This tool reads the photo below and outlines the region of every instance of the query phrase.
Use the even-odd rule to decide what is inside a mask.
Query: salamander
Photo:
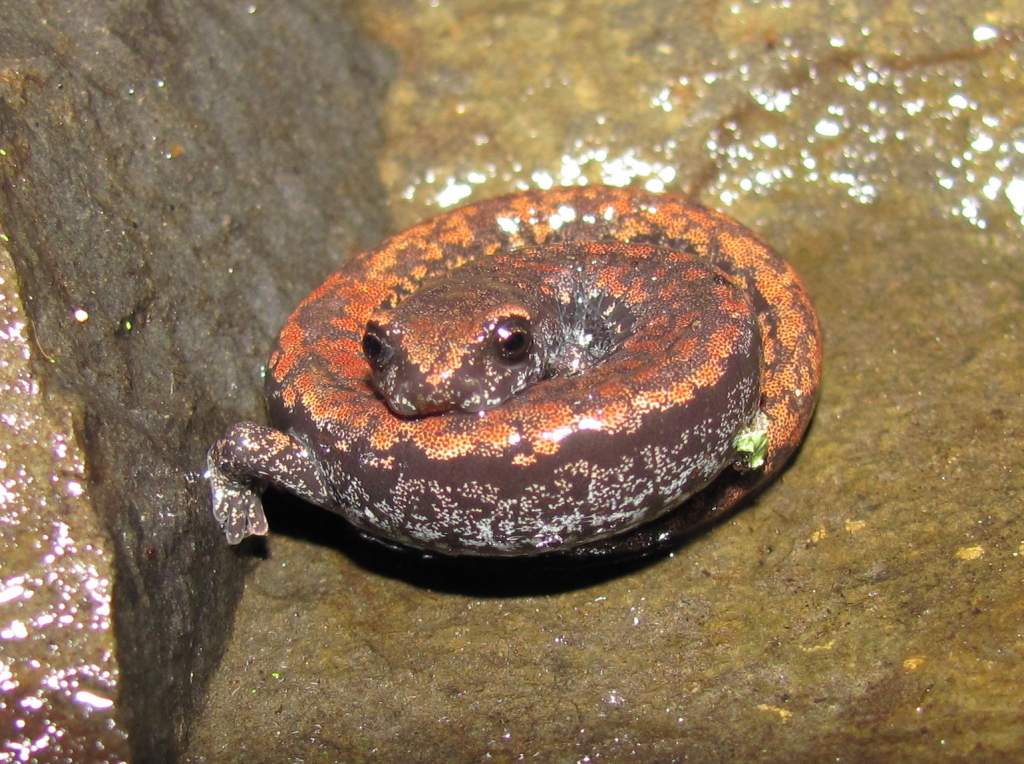
[[[270,482],[343,517],[364,535],[386,543],[446,555],[603,557],[646,554],[665,548],[731,509],[779,473],[802,439],[814,409],[821,376],[821,332],[814,308],[795,270],[739,222],[679,196],[597,186],[520,193],[471,204],[420,223],[351,258],[301,302],[285,323],[267,364],[266,391],[271,426],[242,421],[211,446],[207,466],[214,516],[231,544],[268,530],[259,492]]]

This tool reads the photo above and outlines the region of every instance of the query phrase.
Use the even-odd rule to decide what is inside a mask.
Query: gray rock
[[[13,258],[29,316],[43,382],[82,401],[78,433],[86,452],[88,489],[114,554],[113,618],[121,683],[116,717],[128,732],[133,759],[172,759],[179,750],[209,674],[221,654],[242,584],[244,560],[225,546],[211,519],[201,474],[205,449],[228,423],[263,416],[259,368],[285,315],[342,253],[380,238],[383,203],[372,155],[378,140],[375,111],[390,64],[381,54],[358,40],[340,8],[308,2],[259,7],[236,3],[89,3],[63,7],[43,2],[11,2],[0,9],[0,225]]]

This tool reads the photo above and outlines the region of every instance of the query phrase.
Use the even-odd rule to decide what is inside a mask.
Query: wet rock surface
[[[65,734],[39,755],[78,760],[123,759],[127,732],[136,761],[173,759],[197,710],[202,689],[222,651],[248,559],[225,546],[211,519],[202,472],[208,444],[233,420],[262,417],[260,365],[283,317],[340,252],[368,244],[381,235],[383,199],[370,158],[378,136],[375,110],[390,63],[380,50],[359,41],[340,9],[299,2],[275,9],[235,3],[94,3],[70,6],[33,1],[4,7],[0,44],[0,236],[17,269],[17,280],[4,273],[6,288],[21,287],[37,374],[27,382],[68,400],[31,427],[36,451],[17,449],[37,483],[54,474],[49,508],[21,493],[6,503],[0,579],[0,739],[18,741],[65,713]],[[56,591],[55,575],[95,635],[58,631],[23,611]],[[39,686],[63,666],[100,665],[103,676],[78,677],[90,695],[54,710],[50,706],[80,689],[66,681],[45,698]],[[83,448],[86,472],[72,477],[92,502],[67,497],[68,469],[48,448],[62,436],[69,441],[67,461]],[[68,560],[46,561],[58,516],[69,528]],[[109,605],[111,574],[115,642],[98,612]],[[7,743],[0,760],[22,755]],[[52,587],[31,589],[40,576]],[[75,411],[72,439],[67,411]]]
[[[84,460],[72,427],[73,403],[42,392],[34,373],[25,312],[17,291],[17,280],[8,249],[0,245],[0,416],[5,426],[0,463],[0,733],[0,761],[123,761],[128,752],[126,731],[116,716],[115,701],[119,683],[111,618],[111,592],[114,569],[112,547],[86,494]]]
[[[394,1],[362,4],[364,30],[396,50],[400,75],[389,92],[382,169],[399,227],[453,204],[523,187],[598,181],[686,191],[751,225],[796,265],[816,302],[826,334],[824,390],[809,437],[791,467],[757,502],[662,560],[637,568],[592,573],[545,571],[530,566],[428,565],[355,544],[339,521],[280,497],[270,499],[271,536],[247,586],[235,631],[187,760],[217,762],[253,756],[276,760],[379,761],[961,760],[1006,758],[1024,749],[1022,578],[1024,571],[1021,338],[1024,163],[1023,14],[1012,2],[966,8],[957,3],[609,2],[503,4]]]

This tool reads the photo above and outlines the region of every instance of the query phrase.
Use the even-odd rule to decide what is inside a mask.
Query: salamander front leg
[[[279,486],[316,505],[329,506],[332,500],[316,459],[303,444],[284,432],[250,422],[243,422],[233,426],[224,437],[215,442],[208,452],[206,476],[210,484],[214,517],[230,544],[237,544],[249,535],[266,535],[267,523],[259,494],[267,483]]]

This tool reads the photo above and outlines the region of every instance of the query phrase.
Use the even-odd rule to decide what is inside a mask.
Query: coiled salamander
[[[211,447],[207,464],[215,517],[231,543],[268,530],[258,491],[268,482],[343,516],[367,537],[450,555],[638,555],[662,548],[729,509],[780,471],[803,437],[815,404],[821,372],[821,334],[815,312],[794,269],[731,218],[677,197],[599,186],[515,194],[466,206],[414,226],[350,260],[305,299],[286,322],[269,361],[266,388],[272,427],[240,422]]]

